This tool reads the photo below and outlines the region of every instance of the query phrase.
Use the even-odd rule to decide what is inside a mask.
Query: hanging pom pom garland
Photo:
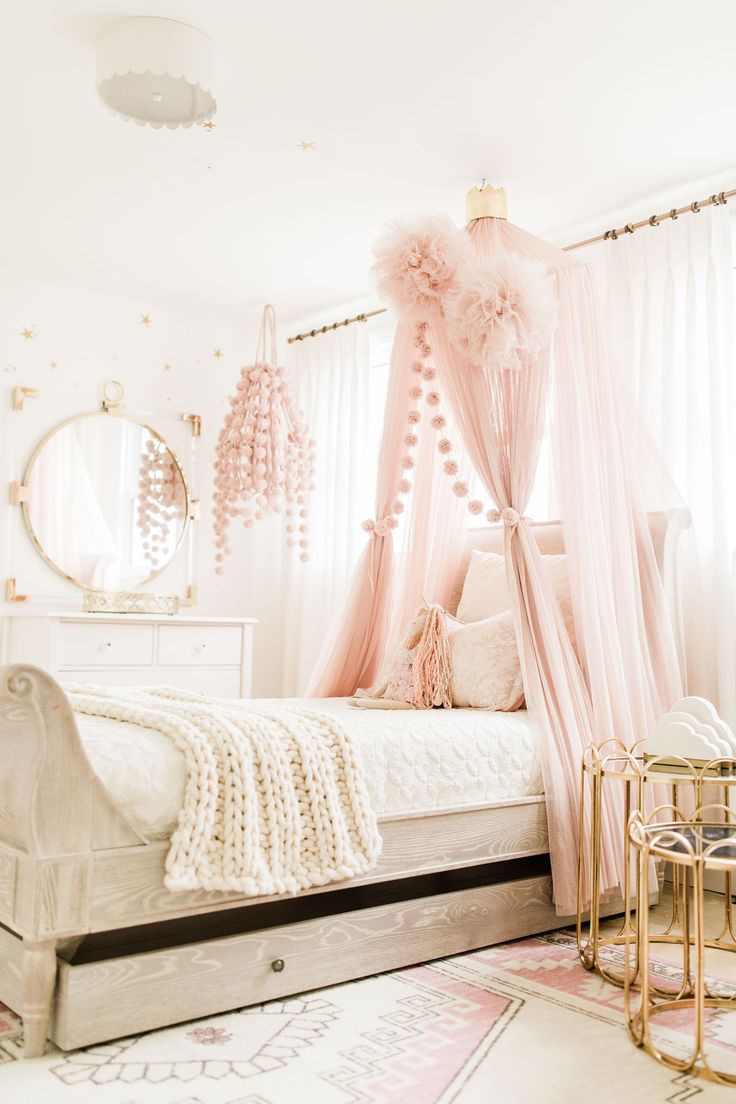
[[[213,519],[216,550],[216,573],[222,575],[225,557],[231,550],[227,534],[231,520],[240,516],[246,529],[271,513],[284,513],[286,520],[286,545],[298,549],[301,561],[308,561],[308,496],[313,489],[315,441],[309,437],[307,426],[297,406],[284,368],[277,365],[274,309],[269,303],[264,309],[255,365],[243,368],[216,444]]]
[[[454,448],[452,441],[442,434],[437,441],[437,451],[443,459],[442,469],[445,475],[453,479],[452,491],[457,497],[466,499],[468,512],[475,517],[483,513],[490,524],[503,523],[513,528],[519,519],[517,512],[509,509],[503,511],[493,508],[486,510],[481,500],[471,497],[469,485],[465,481],[458,479],[459,464],[451,455]],[[403,499],[412,489],[412,483],[403,476],[397,483],[398,496],[385,516],[378,521],[367,519],[362,523],[363,530],[377,537],[385,536],[399,525],[398,516],[406,509]],[[424,321],[415,324],[415,345],[418,357],[412,365],[412,370],[421,380],[434,381],[436,377],[436,370],[428,361],[432,351],[429,344],[428,323]],[[413,384],[408,391],[409,397],[418,404],[423,397],[429,409],[429,424],[436,434],[441,434],[447,427],[446,417],[436,411],[441,403],[441,393],[434,388],[425,394],[421,385]],[[418,431],[423,418],[421,410],[413,408],[407,412],[408,432],[402,440],[408,449],[399,462],[404,474],[414,468],[415,462],[412,454],[419,442]]]

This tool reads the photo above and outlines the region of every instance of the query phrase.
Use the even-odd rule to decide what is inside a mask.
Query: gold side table
[[[650,819],[665,821],[684,821],[690,818],[689,810],[704,806],[707,787],[716,787],[717,798],[728,808],[730,788],[736,785],[736,763],[730,759],[718,759],[698,766],[680,757],[645,759],[638,744],[629,750],[621,740],[610,740],[598,745],[589,745],[583,753],[580,780],[577,931],[578,952],[582,965],[619,987],[624,987],[624,970],[605,960],[601,952],[606,948],[627,946],[635,956],[629,984],[635,985],[639,970],[636,955],[636,927],[631,909],[626,907],[619,930],[610,936],[601,934],[601,826],[603,801],[614,797],[617,786],[621,803],[621,844],[624,876],[623,903],[632,898],[638,900],[641,889],[637,865],[633,871],[633,886],[627,827],[631,815],[637,811],[644,818],[647,805],[651,810]],[[690,912],[683,906],[688,892],[689,869],[664,857],[664,864],[671,863],[673,892],[671,910],[663,930],[649,936],[651,942],[691,945]],[[706,941],[708,946],[736,950],[736,934],[731,893],[733,870],[724,870],[724,913],[722,926],[717,936]],[[650,872],[647,891],[656,889]],[[687,992],[689,974],[687,970],[682,981]],[[585,916],[587,900],[590,904],[587,922]],[[663,990],[662,995],[672,996],[671,992]],[[665,788],[657,792],[654,785]]]
[[[730,806],[721,804],[699,807],[688,821],[646,822],[639,812],[632,813],[627,837],[635,853],[639,888],[636,909],[636,931],[627,927],[624,960],[624,998],[627,1026],[634,1042],[663,1064],[679,1072],[693,1072],[719,1084],[736,1085],[736,1066],[732,1072],[716,1069],[709,1058],[706,1042],[706,1012],[709,1008],[736,1011],[736,991],[727,996],[709,993],[705,976],[705,947],[715,945],[705,937],[704,896],[704,876],[707,871],[719,871],[729,880],[736,872],[736,822]],[[654,939],[649,930],[648,891],[653,859],[670,863],[692,881],[692,896],[685,894],[682,905],[687,922],[683,930],[692,935],[681,939],[683,983],[678,993],[663,994],[651,982],[649,952]],[[693,1039],[689,1054],[681,1057],[653,1041],[652,1024],[668,1013],[678,1013],[684,1010],[694,1012]],[[719,945],[720,949],[734,952],[736,944]],[[628,949],[634,940],[636,948],[633,963]]]

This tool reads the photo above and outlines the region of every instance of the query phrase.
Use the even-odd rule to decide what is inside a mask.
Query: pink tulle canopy
[[[630,744],[648,734],[654,721],[682,692],[677,652],[649,528],[636,423],[611,373],[592,274],[586,265],[501,218],[480,218],[459,231],[441,215],[394,226],[376,251],[376,282],[398,315],[380,459],[375,518],[364,523],[370,536],[349,596],[309,690],[316,696],[346,695],[373,682],[388,642],[424,599],[447,605],[459,563],[466,515],[488,510],[488,520],[504,525],[506,569],[528,709],[542,733],[543,763],[555,899],[558,912],[570,916],[576,908],[579,773],[583,747],[615,737]],[[575,642],[574,648],[526,514],[545,434],[549,434],[556,499],[568,561]],[[615,890],[623,883],[621,825],[615,809],[604,808],[602,830],[602,889]],[[475,499],[463,474],[471,464],[491,502]]]

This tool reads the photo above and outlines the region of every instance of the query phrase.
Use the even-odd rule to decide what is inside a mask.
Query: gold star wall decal
[[[223,355],[222,350],[219,348],[215,348],[213,352],[213,355],[215,359],[221,359]]]
[[[295,148],[300,148],[303,153],[309,150],[313,150],[316,146],[316,142],[307,142],[303,140],[299,140]]]
[[[140,320],[141,324],[147,328],[152,324],[152,320],[149,315],[146,313],[141,315]]]
[[[58,367],[58,362],[54,360],[50,361],[49,366],[52,369],[57,369]]]
[[[207,130],[211,132],[216,128],[217,124],[212,121],[213,120],[209,120],[202,124],[202,128]]]
[[[31,340],[36,336],[32,327],[25,327],[19,334],[24,338],[25,342]]]
[[[167,372],[171,372],[172,370],[172,365],[168,362],[163,365],[163,370]]]

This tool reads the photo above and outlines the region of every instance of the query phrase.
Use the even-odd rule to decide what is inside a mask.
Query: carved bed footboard
[[[93,853],[96,849],[142,842],[119,815],[94,774],[82,747],[72,710],[61,688],[48,674],[32,666],[16,665],[0,669],[0,925],[0,996],[23,1015],[25,1055],[32,1056],[43,1053],[57,971],[57,947],[60,940],[83,936],[89,929]]]
[[[13,665],[0,670],[0,841],[36,857],[55,857],[144,842],[130,827],[118,812],[94,773],[83,748],[72,709],[62,689],[50,675],[38,668],[28,665]]]

